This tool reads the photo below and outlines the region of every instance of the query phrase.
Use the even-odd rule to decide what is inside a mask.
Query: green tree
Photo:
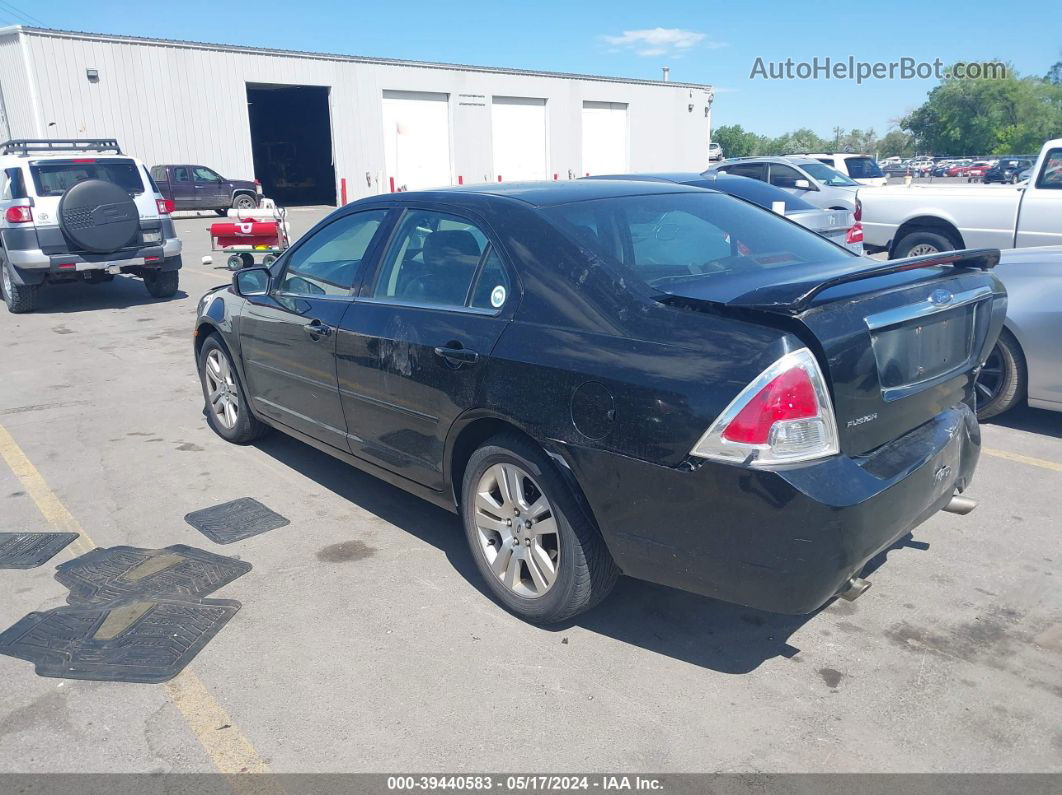
[[[1020,78],[1008,65],[1008,74],[1003,78],[952,80],[944,81],[930,92],[924,104],[902,119],[900,126],[914,137],[918,150],[938,154],[989,154],[1031,153],[1039,150],[1044,140],[1062,134],[1062,86],[1036,78]]]
[[[895,156],[910,157],[916,154],[915,142],[913,136],[899,130],[892,130],[883,137],[878,144],[877,150],[879,157],[890,157]]]
[[[746,131],[739,125],[725,125],[717,128],[712,135],[712,140],[720,144],[725,157],[741,157],[759,154],[758,148],[760,139],[756,134]]]

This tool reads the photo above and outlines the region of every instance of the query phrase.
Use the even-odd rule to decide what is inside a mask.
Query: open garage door
[[[264,195],[274,199],[279,206],[336,204],[336,180],[332,152],[332,138],[328,87],[316,86],[247,83],[247,95],[255,175],[261,182]]]
[[[506,181],[547,179],[547,156],[546,99],[494,96],[491,105],[492,139],[494,174]]]
[[[627,127],[627,103],[594,102],[584,101],[582,113],[582,159],[583,171],[592,175],[599,174],[624,173],[629,170]]]
[[[409,190],[452,185],[448,95],[441,93],[390,91],[383,91],[383,118],[386,168],[388,180],[384,186]]]

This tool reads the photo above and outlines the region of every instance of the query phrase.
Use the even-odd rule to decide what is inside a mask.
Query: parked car
[[[1030,180],[1032,173],[1032,169],[1031,167],[1024,170],[1018,174],[1017,182],[1016,184],[1027,182]]]
[[[973,160],[958,160],[953,162],[948,169],[947,176],[953,177],[962,176],[967,176],[969,169],[973,164]]]
[[[983,177],[992,166],[988,161],[976,161],[966,171],[966,176],[972,181],[977,181],[983,178]]]
[[[904,176],[908,174],[914,175],[914,174],[909,161],[901,161],[892,163],[884,167],[884,171],[887,177],[896,176]]]
[[[1036,408],[1062,411],[1062,381],[1058,376],[1062,371],[1062,347],[1057,343],[1062,329],[1062,246],[1004,250],[995,273],[1008,291],[1008,303],[1004,329],[978,374],[977,385],[978,398],[977,411],[979,419],[986,419],[1007,411],[1023,401]]]
[[[1002,159],[996,165],[985,172],[982,179],[986,183],[1005,183],[1014,184],[1021,180],[1019,176],[1023,171],[1031,168],[1033,162],[1023,159]]]
[[[859,255],[863,255],[862,228],[859,219],[861,209],[857,200],[857,211],[837,210],[822,210],[794,195],[772,185],[750,178],[724,173],[712,173],[708,175],[683,172],[661,172],[655,173],[608,175],[596,175],[582,179],[611,179],[670,182],[719,191],[753,203],[771,211],[780,203],[786,218],[817,233]]]
[[[708,149],[709,158],[709,162],[718,161],[724,159],[724,154],[719,143],[711,142]]]
[[[178,291],[182,248],[170,217],[171,203],[158,192],[141,161],[122,153],[116,139],[64,139],[40,140],[20,139],[0,144],[0,289],[9,312],[22,313],[35,310],[42,285],[75,282],[98,284],[113,280],[117,273],[131,274],[142,278],[149,295],[159,298],[171,297]]]
[[[934,177],[943,177],[948,176],[948,173],[952,164],[952,161],[940,161],[942,162],[935,163],[930,172],[930,175]]]
[[[873,157],[865,154],[843,153],[825,153],[823,154],[810,154],[806,156],[817,160],[846,175],[860,185],[879,187],[887,184],[887,177],[877,162]]]
[[[256,181],[226,179],[210,168],[200,165],[182,164],[178,165],[157,165],[152,167],[151,175],[164,197],[173,201],[177,210],[214,210],[220,215],[225,215],[229,209],[252,209],[257,207],[260,199],[260,187]]]
[[[768,610],[811,612],[839,593],[853,599],[867,588],[858,575],[868,560],[941,508],[961,510],[980,448],[973,406],[974,371],[994,344],[1005,313],[1005,291],[989,270],[998,251],[896,263],[866,261],[769,211],[717,192],[655,181],[581,180],[563,183],[509,183],[373,196],[344,206],[319,223],[269,268],[249,268],[201,299],[195,323],[195,349],[209,424],[224,440],[246,444],[271,426],[460,515],[475,564],[495,598],[513,613],[539,623],[561,622],[601,601],[621,573]]]
[[[800,197],[821,209],[843,209],[855,212],[859,185],[845,175],[814,159],[801,156],[768,156],[728,160],[705,171],[705,175],[713,172],[734,174],[764,181]]]
[[[888,187],[862,193],[864,244],[872,251],[887,250],[890,257],[899,258],[968,247],[1019,248],[1062,244],[1062,142],[1062,138],[1045,142],[1033,171],[1035,176],[1024,189],[1001,186],[942,186],[920,185]]]

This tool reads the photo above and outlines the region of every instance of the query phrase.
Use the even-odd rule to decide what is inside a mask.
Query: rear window
[[[846,158],[845,163],[849,176],[854,179],[861,179],[878,178],[884,175],[879,165],[873,158],[865,157],[856,157],[854,158]]]
[[[118,159],[98,160],[75,160],[44,161],[32,164],[30,168],[38,196],[61,196],[67,189],[81,182],[95,179],[116,184],[132,195],[144,193],[144,184],[137,166],[133,160]]]
[[[635,276],[652,287],[665,291],[686,281],[706,278],[753,277],[762,271],[767,279],[773,269],[843,260],[855,255],[815,234],[772,213],[724,195],[687,193],[611,198],[561,205],[543,210],[544,214],[580,245]]]

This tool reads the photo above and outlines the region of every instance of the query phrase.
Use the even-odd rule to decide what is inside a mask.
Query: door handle
[[[330,326],[324,324],[319,320],[314,320],[310,323],[303,326],[304,331],[314,339],[330,336],[333,330]]]
[[[434,353],[453,365],[459,366],[467,364],[475,364],[479,358],[479,353],[468,349],[449,346],[434,347]]]

